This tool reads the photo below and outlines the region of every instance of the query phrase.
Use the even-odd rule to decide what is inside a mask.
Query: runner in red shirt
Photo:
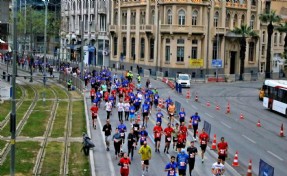
[[[98,109],[99,109],[96,103],[93,103],[93,104],[90,109],[92,116],[92,124],[95,129],[96,129],[96,122],[98,114]]]
[[[124,102],[130,102],[130,97],[127,95],[125,95],[124,100]]]
[[[201,150],[202,164],[204,161],[204,154],[206,150],[207,144],[209,140],[209,136],[205,131],[203,127],[202,132],[199,136]]]
[[[93,87],[90,91],[91,102],[93,102],[94,98],[95,98],[95,94],[96,92],[94,88]]]
[[[185,125],[185,122],[182,122],[180,126],[180,130],[182,133],[185,141],[186,141],[186,140],[188,133],[188,129]],[[183,148],[185,148],[185,142],[183,144]]]
[[[107,90],[104,94],[104,98],[105,102],[108,102],[109,94],[109,92]]]
[[[218,153],[218,157],[222,160],[222,164],[226,163],[225,162],[225,160],[227,156],[228,147],[228,143],[224,141],[224,137],[221,137],[221,141],[222,142],[218,143],[217,147]]]
[[[179,131],[177,138],[178,137],[177,145],[177,149],[180,154],[182,148],[184,148],[185,143],[186,139],[185,136],[182,131]]]
[[[120,172],[121,176],[128,176],[129,174],[129,166],[131,163],[130,159],[127,155],[127,153],[124,153],[123,157],[120,159],[118,165],[121,166]]]
[[[169,150],[172,137],[171,136],[174,131],[173,128],[172,128],[170,123],[168,123],[168,126],[164,129],[165,139],[165,144],[164,153],[166,152],[168,155],[169,153],[168,149]]]
[[[158,124],[154,127],[153,131],[154,133],[155,147],[155,152],[160,152],[159,150],[160,146],[161,136],[163,132],[163,131],[162,127],[161,127],[159,122],[156,123]]]

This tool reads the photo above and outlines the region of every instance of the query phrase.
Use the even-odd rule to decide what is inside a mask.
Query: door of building
[[[236,55],[236,51],[230,51],[230,74],[235,74],[235,67]]]

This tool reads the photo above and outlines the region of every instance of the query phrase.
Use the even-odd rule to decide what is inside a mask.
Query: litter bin
[[[6,72],[3,71],[3,77],[2,77],[4,81],[6,78]]]

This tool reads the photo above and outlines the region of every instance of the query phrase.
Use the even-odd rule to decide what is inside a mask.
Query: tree
[[[240,27],[236,27],[232,32],[241,36],[240,39],[240,78],[238,79],[243,80],[244,66],[245,57],[246,49],[246,38],[250,37],[254,37],[257,36],[257,35],[251,27],[246,25],[241,25]]]
[[[279,25],[281,26],[278,28],[279,31],[282,32],[286,34],[284,40],[284,58],[287,59],[287,22],[284,23]]]
[[[271,46],[272,36],[274,29],[273,23],[277,23],[281,21],[281,17],[277,15],[275,11],[269,11],[271,12],[266,12],[262,14],[260,14],[259,19],[264,23],[268,23],[267,30],[268,35],[267,48],[266,63],[266,67],[265,78],[270,78],[271,76],[270,72],[271,68],[270,69],[271,63]]]

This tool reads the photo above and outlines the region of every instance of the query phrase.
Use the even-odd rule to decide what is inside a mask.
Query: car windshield
[[[179,78],[179,80],[189,80],[189,77],[186,75],[180,75]]]

